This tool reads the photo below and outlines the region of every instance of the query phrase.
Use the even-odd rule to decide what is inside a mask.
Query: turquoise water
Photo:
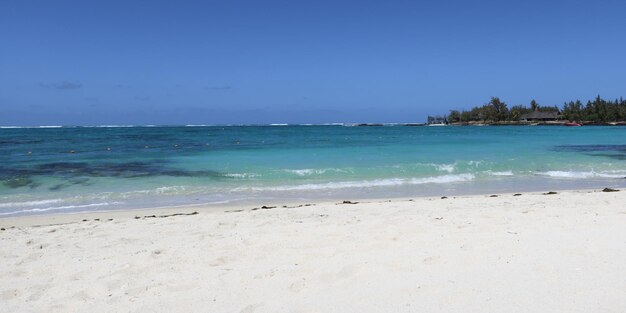
[[[396,126],[374,127],[332,126],[217,126],[195,127],[114,127],[0,128],[0,216],[136,208],[177,205],[242,203],[267,204],[325,199],[404,197],[426,195],[446,195],[577,188],[626,187],[626,128],[618,127],[503,126],[493,127],[418,127]]]

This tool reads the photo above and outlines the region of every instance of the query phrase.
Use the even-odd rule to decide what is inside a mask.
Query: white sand
[[[573,191],[555,195],[527,194],[516,197],[506,195],[495,198],[476,196],[451,199],[430,198],[340,205],[326,204],[296,208],[281,208],[236,212],[200,210],[198,215],[140,219],[129,217],[137,212],[0,219],[0,226],[22,225],[0,232],[0,312],[626,312],[626,191],[612,193]],[[70,224],[34,227],[26,225],[71,222]],[[169,213],[190,211],[177,209]]]

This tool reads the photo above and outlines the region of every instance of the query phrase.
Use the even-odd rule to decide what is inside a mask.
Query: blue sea
[[[100,127],[66,127],[0,128],[0,217],[23,215],[143,208],[197,204],[210,205],[241,204],[259,205],[328,200],[430,196],[538,191],[587,188],[626,187],[626,128],[593,126],[573,127],[554,126],[412,127],[399,125],[378,127],[348,127],[340,125],[262,126]]]

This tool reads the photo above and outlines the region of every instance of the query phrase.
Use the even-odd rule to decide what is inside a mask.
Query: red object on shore
[[[567,122],[569,123],[565,123],[564,126],[583,126],[582,124],[573,122]]]

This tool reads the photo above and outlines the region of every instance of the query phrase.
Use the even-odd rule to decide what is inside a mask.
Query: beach
[[[255,206],[193,207],[10,217],[0,219],[0,278],[0,312],[471,312],[623,312],[626,308],[626,191],[606,192],[596,189],[512,194],[423,197],[307,203],[259,203]]]

